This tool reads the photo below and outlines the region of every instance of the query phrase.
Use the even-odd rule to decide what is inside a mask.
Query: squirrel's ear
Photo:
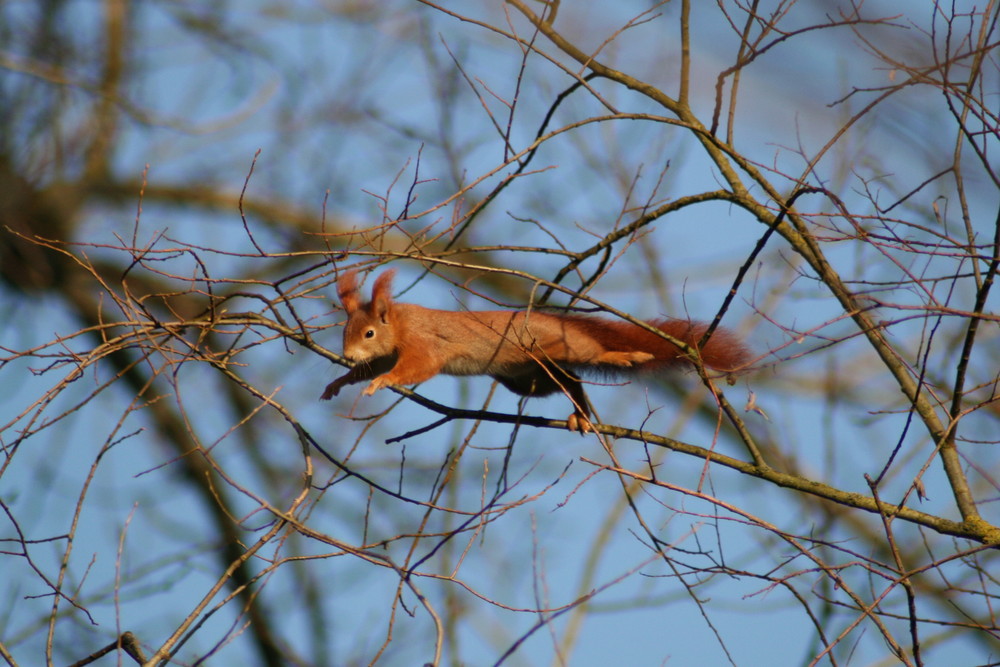
[[[372,303],[374,306],[374,312],[380,319],[385,320],[392,302],[391,295],[391,284],[396,271],[394,269],[383,272],[376,280],[372,289]]]
[[[360,306],[360,298],[357,284],[356,271],[353,270],[342,274],[337,283],[337,290],[338,296],[347,313],[350,314],[356,311]]]

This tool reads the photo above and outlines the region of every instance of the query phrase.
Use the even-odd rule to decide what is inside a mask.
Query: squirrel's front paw
[[[325,389],[321,396],[321,400],[330,400],[334,396],[338,395],[340,390],[343,386],[339,379],[328,384]]]
[[[393,383],[386,380],[384,376],[379,376],[370,383],[362,393],[369,396],[373,394],[377,391]]]

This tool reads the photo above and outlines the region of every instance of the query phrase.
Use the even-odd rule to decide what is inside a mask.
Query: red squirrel
[[[586,432],[592,429],[587,401],[578,373],[621,374],[653,371],[690,360],[676,345],[631,323],[590,316],[545,313],[537,311],[441,311],[391,300],[391,283],[395,270],[383,272],[375,281],[370,302],[362,303],[355,272],[345,273],[337,283],[337,294],[348,316],[344,331],[344,356],[357,363],[353,369],[328,385],[320,398],[327,401],[346,385],[372,380],[363,393],[367,396],[388,385],[416,385],[442,373],[455,376],[489,375],[517,395],[542,396],[563,392],[572,400],[574,411],[567,419],[568,429]],[[731,373],[745,366],[750,356],[746,348],[731,332],[718,328],[699,352],[705,367]],[[649,320],[650,325],[695,348],[708,325],[675,319]]]

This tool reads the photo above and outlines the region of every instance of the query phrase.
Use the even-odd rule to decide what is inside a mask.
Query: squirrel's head
[[[391,284],[395,271],[391,270],[382,273],[376,280],[372,289],[372,300],[362,304],[355,272],[347,273],[338,280],[337,292],[348,316],[344,331],[344,354],[347,358],[357,362],[367,362],[394,354],[397,347],[397,325],[392,316]]]

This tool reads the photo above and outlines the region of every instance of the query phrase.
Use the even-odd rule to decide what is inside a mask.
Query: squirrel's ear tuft
[[[338,297],[348,314],[355,312],[360,306],[360,300],[357,282],[357,272],[353,270],[343,273],[337,283],[337,289]]]
[[[396,271],[392,269],[383,272],[376,280],[372,289],[372,303],[374,306],[374,312],[380,319],[384,319],[390,308],[392,302],[391,293],[391,284]]]

